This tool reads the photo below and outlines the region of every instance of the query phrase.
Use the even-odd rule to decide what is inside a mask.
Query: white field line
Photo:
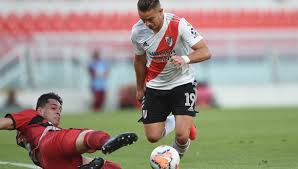
[[[39,167],[34,165],[21,163],[9,162],[4,161],[0,161],[0,165],[8,165],[17,166],[25,168],[34,169],[42,169]]]

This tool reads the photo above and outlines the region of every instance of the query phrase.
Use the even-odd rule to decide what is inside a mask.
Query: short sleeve
[[[25,126],[31,121],[33,117],[37,116],[38,114],[35,110],[31,109],[27,109],[29,110],[25,110],[17,113],[10,114],[6,114],[5,116],[6,118],[10,118],[12,119],[14,124],[14,128],[17,129],[21,128]]]
[[[203,39],[203,38],[199,32],[189,23],[183,18],[182,18],[179,24],[179,29],[181,33],[181,35],[184,41],[186,41],[189,45],[191,47],[193,46],[201,40]]]
[[[137,55],[144,55],[145,51],[144,50],[140,44],[140,43],[137,42],[135,33],[133,32],[132,31],[131,40],[134,54]]]

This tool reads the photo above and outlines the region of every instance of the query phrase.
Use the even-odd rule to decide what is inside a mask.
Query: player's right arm
[[[26,127],[31,120],[35,117],[40,117],[41,121],[43,119],[35,110],[31,109],[27,109],[22,111],[10,114],[6,114],[5,117],[6,118],[0,118],[0,130],[11,130],[15,129],[18,130],[22,128],[22,127]]]
[[[14,124],[12,119],[10,118],[0,118],[0,130],[13,130],[14,128]]]
[[[146,56],[144,55],[135,55],[134,64],[135,71],[136,75],[136,99],[141,101],[144,95],[145,80],[146,76]]]
[[[132,29],[131,39],[134,55],[135,53],[134,64],[135,71],[136,77],[136,99],[140,101],[141,101],[144,95],[144,91],[146,74],[146,64],[147,62],[146,57],[146,53],[142,45],[141,44],[143,43],[141,33],[138,26],[138,22]]]

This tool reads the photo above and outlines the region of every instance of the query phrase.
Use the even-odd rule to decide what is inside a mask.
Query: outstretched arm
[[[0,130],[10,130],[14,129],[14,127],[13,120],[10,118],[0,118]]]

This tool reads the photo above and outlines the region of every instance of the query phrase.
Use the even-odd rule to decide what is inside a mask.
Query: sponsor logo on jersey
[[[146,41],[143,43],[143,47],[148,47],[149,46]]]
[[[157,52],[149,52],[149,55],[154,56],[152,57],[157,56],[163,56],[168,55],[166,56],[176,55],[176,51],[174,50],[163,50],[165,51]]]
[[[176,55],[176,54],[175,50],[170,50],[170,51],[154,52],[149,52],[149,57],[156,62],[160,63],[161,62],[167,62],[172,56]]]

